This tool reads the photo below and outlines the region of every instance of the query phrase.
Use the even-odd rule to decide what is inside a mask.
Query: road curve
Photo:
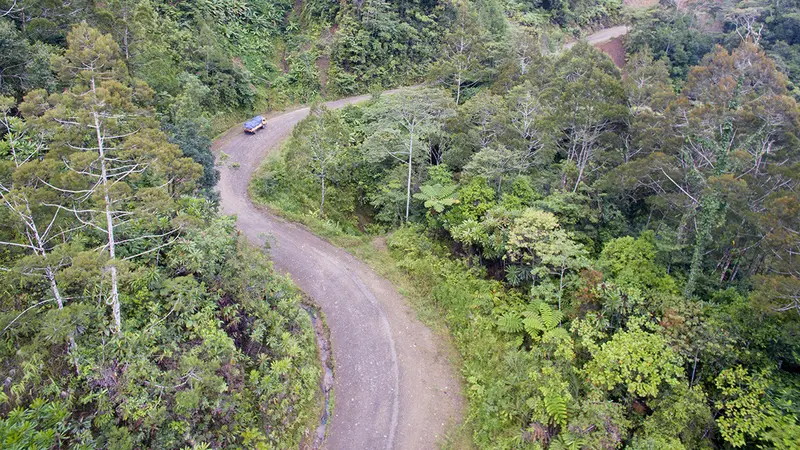
[[[332,450],[421,449],[436,448],[447,429],[461,420],[462,400],[458,379],[448,360],[448,349],[417,317],[390,283],[351,255],[319,238],[302,227],[283,220],[252,204],[248,195],[248,183],[259,164],[289,136],[294,126],[309,114],[308,107],[270,116],[266,128],[253,135],[245,135],[238,126],[216,140],[213,146],[216,156],[223,152],[230,157],[220,170],[221,178],[218,186],[223,213],[237,215],[237,226],[252,244],[262,245],[269,235],[272,259],[277,269],[288,274],[303,291],[312,298],[325,314],[330,329],[332,350],[335,365],[334,406],[325,447]],[[369,96],[359,96],[326,103],[332,109],[367,100]]]

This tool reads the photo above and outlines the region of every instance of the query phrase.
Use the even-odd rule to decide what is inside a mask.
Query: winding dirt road
[[[308,107],[268,117],[267,129],[248,136],[237,127],[229,131],[214,143],[215,154],[225,153],[231,156],[222,169],[219,188],[223,213],[236,215],[238,228],[253,244],[262,245],[269,235],[272,258],[277,269],[289,274],[299,287],[317,303],[327,317],[336,372],[334,383],[334,407],[325,447],[333,450],[422,449],[436,448],[447,429],[461,420],[462,398],[458,379],[448,360],[449,349],[419,320],[391,284],[348,253],[319,238],[302,227],[285,221],[252,204],[248,195],[248,184],[255,169],[290,133],[294,126],[309,114]],[[330,109],[367,100],[369,96],[359,96],[326,103]],[[237,162],[240,168],[231,168]]]

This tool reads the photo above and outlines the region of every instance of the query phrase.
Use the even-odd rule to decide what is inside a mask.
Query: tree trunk
[[[326,190],[325,177],[324,172],[321,178],[321,193],[320,212],[320,216],[321,218],[324,214],[324,210],[325,196]]]
[[[574,186],[572,191],[573,193],[577,192],[579,186],[582,180],[584,173],[585,169],[588,164],[592,150],[590,145],[584,143],[581,148],[581,151],[577,155],[576,160],[579,170],[575,185]]]
[[[123,37],[123,44],[125,55],[125,59],[128,60],[129,58],[128,32],[129,33],[127,22],[126,21],[125,28],[125,29]]]
[[[50,285],[51,290],[56,300],[58,309],[62,310],[64,306],[64,301],[56,282],[54,273],[51,266],[48,265],[45,269],[45,275]],[[68,339],[69,343],[68,348],[68,354],[72,357],[75,368],[77,374],[80,374],[80,369],[77,360],[77,345],[74,337],[74,333],[70,332]]]
[[[94,127],[97,140],[100,166],[101,171],[100,176],[103,191],[104,207],[109,255],[110,260],[108,266],[111,276],[111,292],[110,301],[114,323],[112,331],[118,334],[121,330],[121,316],[118,286],[118,276],[116,264],[116,257],[113,210],[109,190],[109,184],[103,134],[101,128],[100,120],[97,111],[93,111],[92,114],[94,123]],[[91,78],[91,88],[92,92],[96,97],[96,90],[95,79]]]
[[[45,268],[45,277],[49,283],[51,291],[57,303],[57,308],[61,311],[64,307],[64,301],[57,284],[55,277],[55,273],[51,265],[47,265]],[[33,216],[29,208],[27,213],[31,214],[31,221],[28,228],[34,233],[34,237],[38,248],[37,254],[38,252],[42,257],[46,257],[47,253],[44,242],[40,233],[32,218]],[[75,357],[77,350],[77,345],[74,338],[73,333],[70,333],[69,340],[68,353],[73,357],[76,373],[79,373],[79,366]]]
[[[702,272],[702,265],[706,246],[711,236],[714,220],[721,210],[718,202],[714,199],[710,199],[706,197],[701,204],[697,220],[695,245],[691,262],[689,275],[684,290],[684,295],[689,298],[694,292],[697,280]]]
[[[118,286],[118,276],[116,264],[116,256],[113,213],[110,195],[104,145],[104,141],[97,112],[93,112],[93,116],[98,146],[99,158],[101,172],[100,174],[103,192],[105,218],[109,255],[110,260],[108,266],[111,276],[111,292],[110,301],[114,323],[113,331],[118,334],[121,330],[121,316]]]
[[[688,279],[684,289],[684,295],[687,297],[691,297],[694,292],[696,283],[702,268],[703,255],[705,248],[706,234],[704,230],[698,230],[693,254],[691,262],[690,271]]]
[[[414,130],[413,125],[410,130],[409,146],[408,167],[407,190],[406,208],[405,215],[405,221],[408,222],[410,207],[411,188],[412,168],[413,144],[413,134]]]
[[[456,80],[456,87],[457,89],[455,102],[457,106],[458,104],[459,106],[461,89],[462,84],[460,72]]]

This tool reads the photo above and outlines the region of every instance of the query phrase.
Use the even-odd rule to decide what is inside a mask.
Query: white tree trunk
[[[58,309],[61,310],[64,306],[64,301],[56,282],[55,278],[55,274],[51,266],[48,265],[45,269],[45,276],[49,283],[52,292],[56,300]],[[77,345],[73,333],[70,333],[68,340],[69,344],[68,349],[68,354],[72,357],[76,372],[78,375],[80,371],[77,359]]]
[[[110,260],[108,266],[111,276],[111,292],[109,300],[112,307],[112,312],[114,323],[113,331],[118,334],[121,330],[121,316],[118,286],[118,277],[116,263],[116,259],[113,210],[109,190],[109,185],[104,144],[104,138],[101,131],[100,121],[97,112],[93,112],[93,116],[98,147],[100,167],[100,179],[103,191],[104,207],[109,255]]]
[[[92,111],[98,151],[101,171],[100,176],[103,191],[104,207],[109,255],[109,262],[108,266],[111,276],[111,292],[109,300],[112,307],[112,312],[114,324],[112,331],[118,334],[121,330],[121,316],[118,285],[118,277],[116,264],[116,260],[113,210],[109,190],[109,182],[107,168],[107,163],[104,145],[104,138],[99,117],[97,111]],[[91,78],[91,89],[93,94],[96,95],[96,86],[94,77]]]
[[[456,78],[456,105],[460,105],[460,98],[462,83],[461,74],[460,71]]]
[[[323,170],[321,177],[321,192],[320,213],[321,218],[324,214],[325,192],[326,194],[325,173]]]
[[[56,281],[55,276],[55,272],[49,263],[45,268],[45,277],[49,283],[51,291],[57,304],[57,308],[61,311],[64,307],[64,300]],[[42,235],[39,230],[33,219],[33,215],[28,207],[28,212],[30,220],[26,220],[27,225],[30,233],[33,233],[38,249],[34,251],[44,258],[46,257],[47,253]],[[76,357],[77,347],[73,333],[70,333],[68,340],[69,340],[68,353],[73,357],[76,373],[79,373],[79,368]]]
[[[413,144],[414,131],[414,127],[411,125],[409,132],[409,145],[408,166],[407,189],[406,209],[405,214],[405,221],[408,222],[410,207],[411,188],[412,168]]]

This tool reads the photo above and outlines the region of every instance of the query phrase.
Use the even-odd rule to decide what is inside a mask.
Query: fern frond
[[[560,324],[564,317],[564,316],[563,312],[556,309],[550,309],[553,311],[552,320],[554,321],[552,327],[550,328],[554,328]]]
[[[542,332],[546,330],[545,325],[538,313],[532,312],[526,312],[525,317],[522,321],[526,331],[533,339],[538,340],[539,336]]]
[[[575,436],[570,433],[562,433],[551,443],[550,450],[580,450],[584,448],[586,444],[586,440],[580,437]]]
[[[561,313],[543,302],[538,302],[537,307],[538,311],[542,318],[542,320],[546,327],[546,329],[550,329],[554,328],[559,324],[561,317]]]
[[[562,427],[562,428],[566,426],[568,420],[567,399],[561,392],[545,387],[541,387],[540,390],[544,397],[544,404],[545,410],[551,422]]]
[[[569,333],[566,329],[559,327],[546,331],[543,335],[541,339],[545,342],[553,342],[551,343],[559,342],[568,341],[572,338]]]
[[[500,331],[508,333],[517,333],[523,330],[523,322],[520,317],[516,312],[510,311],[505,311],[497,320],[497,325]]]

